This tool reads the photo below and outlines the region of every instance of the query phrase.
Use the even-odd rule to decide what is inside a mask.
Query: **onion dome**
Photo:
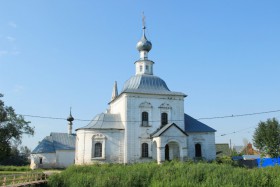
[[[71,107],[70,110],[70,114],[68,118],[67,117],[67,121],[71,122],[75,120],[74,119],[72,116],[71,111]]]
[[[138,51],[144,51],[148,52],[150,51],[152,47],[152,43],[148,40],[147,39],[145,35],[145,27],[143,27],[143,35],[139,42],[137,43],[136,47]]]

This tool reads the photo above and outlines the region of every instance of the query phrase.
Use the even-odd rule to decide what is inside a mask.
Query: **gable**
[[[169,123],[171,124],[168,124],[164,126],[160,129],[159,129],[150,135],[153,137],[166,136],[188,136],[183,130],[174,123]]]

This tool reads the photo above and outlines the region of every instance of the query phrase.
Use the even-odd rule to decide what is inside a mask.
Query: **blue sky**
[[[134,62],[140,57],[135,47],[141,36],[142,18],[142,12],[145,11],[147,27],[147,37],[153,44],[153,48],[149,54],[149,58],[155,62],[154,69],[154,74],[164,79],[171,90],[183,92],[189,96],[185,99],[185,112],[196,118],[231,115],[276,110],[280,109],[279,101],[280,91],[279,81],[280,63],[280,1],[240,1],[242,0],[229,1],[225,0],[205,1],[134,1],[130,0],[104,1],[29,0],[23,1],[0,1],[0,93],[4,93],[5,104],[14,107],[17,113],[32,115],[58,117],[68,117],[71,105],[73,117],[81,119],[91,119],[97,114],[105,111],[111,96],[114,81],[118,81],[119,91],[127,79],[135,73]],[[233,145],[243,145],[244,138],[251,142],[253,131],[259,121],[274,117],[280,120],[280,112],[235,118],[205,120],[201,121],[217,130],[216,137],[216,143],[229,143],[230,138]],[[23,144],[33,149],[39,141],[52,132],[67,132],[67,122],[63,120],[56,120],[25,117],[36,128],[34,137],[24,136]],[[85,126],[88,122],[74,121],[74,128]]]

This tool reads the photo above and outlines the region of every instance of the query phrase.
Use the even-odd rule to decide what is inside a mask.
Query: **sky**
[[[252,135],[259,122],[275,117],[280,120],[280,87],[279,83],[280,61],[280,1],[276,0],[265,1],[247,0],[213,0],[185,1],[113,0],[96,1],[92,0],[24,0],[0,0],[0,93],[4,94],[3,100],[7,106],[12,106],[17,114],[59,118],[67,118],[71,106],[74,119],[90,120],[96,115],[106,110],[111,97],[114,81],[118,81],[118,88],[120,92],[125,81],[135,74],[134,62],[140,58],[135,46],[142,34],[142,13],[144,12],[147,26],[146,35],[153,45],[148,57],[154,61],[154,75],[161,77],[167,84],[170,90],[182,92],[188,95],[185,99],[185,113],[216,129],[216,143],[232,143],[232,145],[244,145],[245,141],[252,142]],[[31,122],[30,126],[35,127],[35,136],[24,135],[22,144],[32,149],[46,136],[53,132],[67,132],[67,121],[25,116],[26,120]],[[203,118],[276,111],[271,113],[238,117],[207,119],[199,119]],[[74,120],[74,129],[87,125],[88,121]]]

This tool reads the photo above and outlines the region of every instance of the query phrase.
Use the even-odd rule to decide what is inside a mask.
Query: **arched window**
[[[165,113],[161,113],[161,126],[163,126],[167,124],[168,122],[168,114],[164,112]]]
[[[148,112],[142,112],[142,126],[148,126]]]
[[[196,145],[195,143],[195,157],[202,157],[201,144],[197,143]]]
[[[102,144],[98,142],[99,143],[95,143],[94,152],[94,157],[102,157]]]
[[[148,144],[147,143],[143,143],[142,146],[142,157],[147,158],[148,156]]]

